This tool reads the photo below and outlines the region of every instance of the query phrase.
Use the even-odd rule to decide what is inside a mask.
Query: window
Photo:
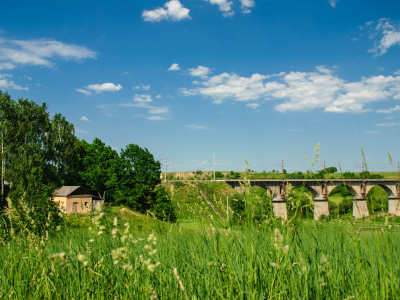
[[[84,202],[84,206],[87,207],[88,207],[88,202]]]

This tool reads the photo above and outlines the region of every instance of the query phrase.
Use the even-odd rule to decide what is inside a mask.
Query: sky
[[[168,150],[168,171],[213,170],[212,161],[215,152],[215,169],[221,171],[245,171],[245,156],[252,171],[268,171],[280,169],[281,160],[287,172],[322,169],[322,164],[309,165],[315,153],[313,149],[319,143],[319,160],[329,166],[341,166],[344,171],[360,172],[362,159],[360,147],[364,150],[369,171],[393,171],[388,161],[388,150],[396,163],[400,160],[400,1],[338,0],[319,1],[217,0],[52,1],[21,1],[2,2],[2,17],[0,21],[0,90],[9,92],[13,99],[24,98],[40,103],[47,102],[50,114],[60,113],[76,126],[76,136],[89,142],[97,137],[118,151],[132,143],[148,149],[165,169],[165,155]]]

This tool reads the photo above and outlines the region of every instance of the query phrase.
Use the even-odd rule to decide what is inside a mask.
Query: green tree
[[[79,171],[82,171],[82,144],[75,135],[75,130],[74,125],[70,123],[60,114],[55,114],[51,121],[51,130],[49,148],[52,158],[52,163],[56,169],[56,173],[59,185],[82,185],[82,181],[80,177]]]
[[[123,168],[122,192],[125,199],[119,199],[120,202],[123,201],[128,205],[139,211],[144,212],[152,208],[153,203],[152,200],[154,196],[152,194],[156,186],[161,183],[160,175],[161,171],[161,163],[155,160],[153,156],[146,148],[144,149],[135,144],[128,144],[125,149],[121,149],[121,156]]]
[[[224,178],[224,174],[222,172],[218,171],[216,172],[215,173],[215,178]]]
[[[83,169],[80,173],[84,184],[83,185],[93,193],[98,195],[101,199],[106,200],[106,197],[113,201],[119,193],[120,187],[120,182],[123,170],[123,166],[117,152],[110,147],[105,145],[100,139],[95,138],[91,144],[87,143],[86,141],[82,141],[83,152],[82,154],[82,167]]]
[[[0,128],[2,136],[3,149],[1,157],[5,167],[4,180],[8,181],[10,189],[8,196],[12,202],[13,210],[10,214],[20,217],[21,228],[38,232],[43,232],[47,230],[51,230],[51,226],[59,223],[60,219],[57,212],[56,203],[51,200],[56,185],[58,180],[56,168],[53,164],[53,154],[51,150],[51,126],[46,102],[40,105],[26,99],[12,100],[9,94],[0,92]],[[47,223],[50,227],[43,227]]]
[[[158,219],[171,222],[176,222],[177,219],[175,214],[171,200],[170,195],[163,186],[157,186],[154,190],[152,194],[152,207],[150,210]]]

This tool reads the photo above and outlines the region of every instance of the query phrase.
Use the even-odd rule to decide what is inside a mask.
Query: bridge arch
[[[396,187],[389,186],[382,184],[375,184],[377,185],[369,186],[367,188],[366,193],[368,194],[371,189],[377,186],[381,187],[386,193],[388,197],[395,197],[396,193],[395,190],[392,189]]]
[[[304,185],[303,185],[310,193],[311,191],[311,193],[313,197],[313,198],[317,198],[319,195],[319,194],[313,187],[306,184]]]
[[[343,187],[343,186],[351,193],[353,197],[357,197],[358,195],[354,188],[351,186],[346,184],[342,184],[341,182],[341,184],[334,186],[328,187],[327,195],[330,196],[332,193],[333,192],[339,189],[339,187]]]

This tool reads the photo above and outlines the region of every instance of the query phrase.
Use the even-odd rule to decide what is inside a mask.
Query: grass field
[[[399,229],[390,219],[387,226],[366,222],[352,223],[346,220],[331,222],[282,222],[278,220],[253,226],[227,229],[214,224],[210,230],[200,226],[191,230],[160,222],[148,217],[114,208],[100,219],[98,214],[91,215],[95,223],[90,229],[86,226],[66,227],[45,239],[32,238],[4,241],[0,250],[1,267],[0,278],[0,297],[10,299],[319,299],[396,299],[400,297],[399,270],[400,256],[394,255],[400,251]],[[118,224],[113,225],[114,216],[118,216]]]
[[[169,224],[132,211],[124,207],[106,207],[102,213],[96,212],[86,215],[67,215],[65,223],[59,230],[42,237],[30,235],[1,240],[0,255],[0,299],[396,299],[400,298],[399,271],[400,258],[397,254],[400,250],[400,218],[385,216],[357,220],[345,215],[330,221],[319,221],[296,219],[285,220],[269,218],[262,222],[249,222],[240,227],[226,222],[226,196],[233,200],[236,192],[223,182],[202,182],[197,185],[166,182],[165,186],[171,193],[178,220],[177,224]],[[200,187],[223,216],[221,220],[197,191]],[[339,202],[343,197],[329,197],[333,201]],[[257,195],[258,186],[251,190]]]

